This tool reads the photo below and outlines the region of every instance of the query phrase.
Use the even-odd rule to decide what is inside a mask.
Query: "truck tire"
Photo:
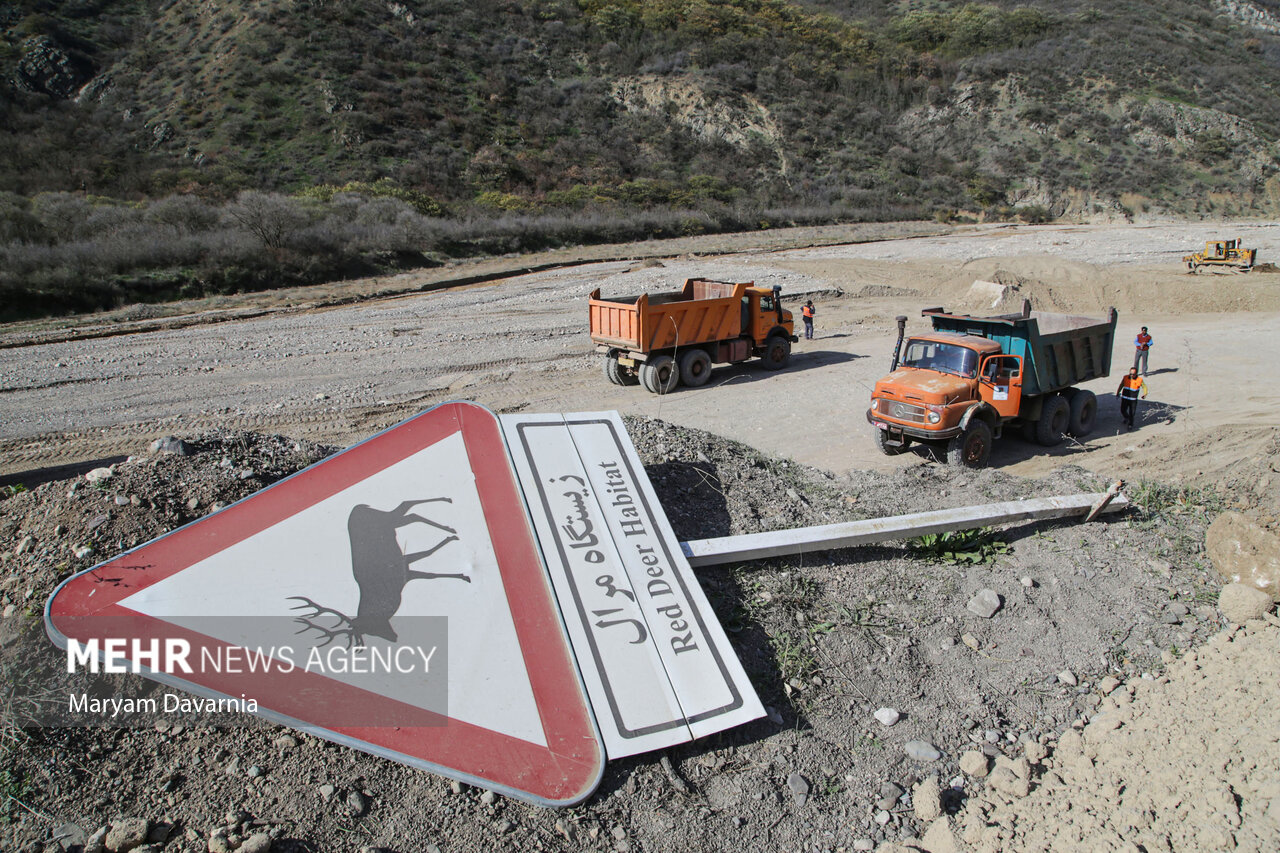
[[[893,445],[887,444],[888,435],[888,431],[877,428],[873,428],[875,442],[880,451],[887,456],[894,456],[899,455],[905,452],[909,449],[910,439],[904,435],[901,445]]]
[[[948,464],[955,467],[978,468],[985,467],[989,459],[992,447],[993,435],[991,428],[985,421],[975,418],[962,433],[950,440],[946,454]]]
[[[1055,446],[1062,442],[1070,420],[1070,408],[1066,399],[1058,395],[1054,395],[1044,400],[1040,417],[1036,427],[1036,439],[1043,446]]]
[[[680,379],[687,387],[699,387],[706,384],[710,378],[712,367],[712,360],[704,349],[695,348],[687,351],[679,357]]]
[[[678,386],[680,379],[679,369],[672,357],[663,355],[651,358],[640,367],[640,380],[646,390],[656,394],[665,394],[670,392]]]
[[[618,355],[616,351],[608,354],[604,360],[603,371],[607,380],[613,384],[622,386],[638,384],[639,380],[635,373],[622,367],[618,361]]]
[[[764,367],[770,370],[780,370],[788,363],[791,351],[791,344],[788,339],[780,335],[773,335],[767,339],[761,359]]]
[[[1096,421],[1097,409],[1097,401],[1094,393],[1086,390],[1079,390],[1071,397],[1069,405],[1068,434],[1077,437],[1082,437],[1090,433],[1093,429]]]

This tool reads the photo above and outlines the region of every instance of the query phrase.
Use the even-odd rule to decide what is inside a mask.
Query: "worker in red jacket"
[[[1148,334],[1148,329],[1144,326],[1135,338],[1135,352],[1134,369],[1141,368],[1141,375],[1145,377],[1148,371],[1148,352],[1153,340],[1151,335]]]

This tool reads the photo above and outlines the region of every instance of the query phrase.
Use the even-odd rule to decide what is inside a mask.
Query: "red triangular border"
[[[203,693],[257,699],[261,716],[285,721],[341,743],[546,805],[570,805],[589,797],[602,775],[605,756],[529,523],[498,421],[491,411],[472,403],[454,402],[433,408],[222,510],[66,580],[54,593],[46,608],[46,630],[55,643],[65,648],[68,637],[82,643],[92,638],[182,638],[191,642],[194,653],[228,644],[118,605],[123,599],[260,532],[454,434],[462,433],[548,747],[543,747],[500,733],[437,715],[301,669],[289,673],[203,674],[187,683],[172,677],[157,679]],[[325,702],[362,707],[379,702],[379,719],[396,718],[397,726],[314,726],[306,721],[317,690],[324,690]]]

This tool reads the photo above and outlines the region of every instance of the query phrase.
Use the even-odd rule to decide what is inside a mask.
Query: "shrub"
[[[44,226],[33,212],[30,201],[13,193],[0,192],[0,244],[33,242],[45,239],[46,233]]]
[[[178,231],[190,234],[212,229],[219,221],[219,212],[207,203],[195,196],[185,194],[167,196],[150,204],[146,211],[146,217],[152,221],[170,226]]]
[[[272,249],[282,249],[293,235],[309,223],[310,217],[300,201],[280,194],[247,190],[237,196],[236,202],[228,207],[227,213],[231,220],[260,240],[265,247]]]
[[[1210,164],[1218,162],[1229,157],[1234,149],[1234,144],[1219,131],[1211,130],[1197,136],[1192,146],[1193,154],[1203,163]]]
[[[1029,224],[1044,224],[1053,221],[1054,217],[1049,209],[1042,205],[1024,205],[1016,208],[1018,218]]]

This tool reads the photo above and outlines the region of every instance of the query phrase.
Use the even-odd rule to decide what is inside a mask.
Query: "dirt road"
[[[1274,439],[1280,395],[1273,384],[1255,381],[1280,354],[1273,330],[1280,315],[1280,273],[1187,275],[1178,259],[1211,235],[1236,234],[1266,258],[1280,258],[1280,227],[1268,224],[1179,225],[977,227],[959,234],[802,249],[758,251],[642,262],[603,262],[527,275],[485,285],[296,313],[274,313],[248,320],[0,350],[0,473],[13,476],[49,466],[138,452],[159,435],[216,426],[262,430],[339,443],[353,442],[444,399],[474,399],[497,410],[572,411],[615,409],[708,430],[834,472],[914,465],[920,457],[880,458],[871,444],[863,415],[871,385],[888,367],[895,314],[910,316],[909,330],[924,329],[919,309],[940,304],[954,310],[988,311],[991,296],[970,293],[976,279],[1008,284],[1007,300],[1030,298],[1037,308],[1100,315],[1112,304],[1122,312],[1114,363],[1118,371],[1129,364],[1131,335],[1146,324],[1154,334],[1149,395],[1137,432],[1121,432],[1111,379],[1090,386],[1104,399],[1098,431],[1085,442],[1047,451],[1012,438],[999,442],[991,463],[1017,474],[1036,475],[1068,461],[1109,475],[1171,478],[1229,471],[1243,457],[1259,457]],[[791,301],[811,295],[818,307],[817,338],[797,344],[791,369],[772,375],[752,365],[719,368],[709,387],[658,397],[605,383],[584,331],[585,296],[596,286],[613,295],[674,287],[694,275],[780,286]]]

